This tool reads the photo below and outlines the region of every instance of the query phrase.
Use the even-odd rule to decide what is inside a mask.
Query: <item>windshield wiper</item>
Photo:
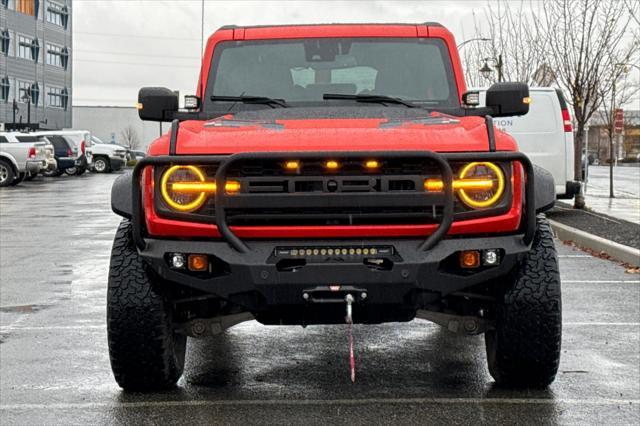
[[[241,102],[247,104],[263,104],[268,105],[273,108],[277,106],[284,108],[290,107],[283,99],[276,99],[267,97],[255,96],[214,96],[216,95],[210,97],[210,100],[216,102]]]
[[[419,108],[420,106],[412,103],[408,101],[403,100],[399,98],[381,95],[371,95],[359,94],[355,95],[345,94],[337,94],[325,93],[323,95],[323,99],[328,100],[334,99],[335,100],[354,100],[358,102],[379,103],[384,104],[389,103],[398,104],[406,106],[410,108]]]

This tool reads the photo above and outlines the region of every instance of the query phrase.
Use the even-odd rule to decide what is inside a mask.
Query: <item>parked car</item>
[[[44,136],[49,136],[54,135],[63,136],[73,143],[72,149],[73,151],[75,166],[71,168],[65,169],[65,173],[72,175],[81,175],[89,168],[91,159],[87,155],[87,149],[89,148],[91,139],[91,132],[84,130],[55,130],[53,131],[44,131],[34,132],[33,135]]]
[[[520,117],[502,117],[494,120],[495,125],[515,138],[521,152],[527,154],[533,163],[547,170],[552,174],[557,198],[564,199],[572,199],[580,190],[580,183],[574,180],[574,138],[570,113],[562,92],[558,89],[546,87],[535,87],[530,89],[531,104],[529,113]],[[480,92],[480,106],[484,105],[486,89],[472,89]]]
[[[548,386],[556,376],[561,354],[561,285],[553,233],[543,213],[556,202],[550,173],[532,164],[510,135],[496,128],[491,119],[528,113],[529,89],[523,83],[497,83],[486,91],[487,107],[473,109],[471,100],[479,95],[467,92],[454,36],[439,23],[419,24],[343,24],[253,27],[225,26],[208,38],[197,95],[188,99],[194,110],[178,111],[178,95],[168,88],[148,87],[138,91],[139,118],[152,121],[172,121],[171,131],[152,142],[146,158],[138,162],[133,172],[116,178],[111,194],[112,210],[123,217],[114,239],[107,285],[107,329],[111,367],[118,385],[128,390],[162,389],[175,385],[183,371],[187,339],[216,334],[235,324],[254,319],[265,325],[370,324],[426,319],[462,336],[484,334],[489,372],[499,384],[527,388]]]
[[[92,170],[98,173],[108,173],[112,171],[117,171],[121,169],[126,165],[127,157],[127,150],[126,148],[116,144],[110,144],[104,143],[96,137],[92,136],[91,141],[91,145],[89,149],[89,155],[91,156],[92,160],[91,166]]]
[[[53,170],[46,170],[41,173],[44,175],[50,177],[56,177],[70,169],[76,169],[76,157],[73,150],[74,143],[65,137],[58,135],[50,135],[48,136],[42,136],[53,145],[55,158],[57,164],[57,168]],[[72,172],[67,174],[73,174]]]
[[[46,145],[44,141],[26,142],[21,142],[16,138],[25,134],[13,132],[2,132],[0,135],[0,187],[4,187],[20,183],[29,174],[37,175],[41,170],[48,168]]]
[[[139,160],[146,157],[146,153],[145,151],[135,150],[131,150],[132,158],[132,159]]]
[[[41,136],[35,136],[29,133],[13,133],[15,140],[21,143],[26,143],[45,142],[45,156],[47,164],[44,171],[56,170],[57,166],[57,162],[55,159],[54,146],[45,138]],[[24,178],[24,180],[31,180],[37,176],[37,173],[27,173]]]

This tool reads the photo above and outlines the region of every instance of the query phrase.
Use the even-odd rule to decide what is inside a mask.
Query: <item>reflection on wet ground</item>
[[[78,178],[29,182],[0,194],[0,424],[225,424],[232,423],[255,424],[491,424],[639,424],[640,420],[640,287],[637,275],[628,275],[618,265],[560,245],[561,269],[564,282],[564,336],[562,361],[556,382],[547,390],[515,390],[496,387],[487,373],[483,337],[457,337],[426,321],[372,326],[355,325],[357,380],[353,385],[348,378],[347,326],[268,327],[249,321],[213,338],[189,341],[185,374],[175,389],[151,394],[123,393],[114,382],[110,372],[105,327],[105,297],[110,245],[119,219],[109,211],[109,189],[115,175],[88,175]]]

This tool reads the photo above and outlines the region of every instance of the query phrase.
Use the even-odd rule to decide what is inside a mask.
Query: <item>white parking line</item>
[[[561,280],[563,284],[564,283],[583,283],[587,284],[590,283],[601,284],[599,283],[606,284],[629,283],[633,283],[637,284],[640,283],[640,279],[636,280]]]
[[[10,326],[0,326],[0,333],[4,332],[21,331],[63,331],[67,330],[71,331],[78,330],[102,330],[106,331],[106,325],[67,326],[27,326],[17,327],[12,325]],[[640,326],[640,322],[563,322],[563,325],[570,326]]]
[[[101,325],[94,325],[72,326],[16,326],[12,325],[6,326],[0,326],[0,332],[4,332],[18,330],[23,331],[43,331],[66,330],[79,330],[102,329],[106,329],[106,324]]]
[[[256,400],[222,400],[218,401],[204,400],[178,401],[149,401],[116,403],[104,402],[69,403],[35,404],[10,404],[0,405],[0,410],[22,410],[91,409],[102,408],[115,409],[138,408],[177,407],[183,406],[188,407],[199,406],[203,407],[238,406],[276,406],[280,405],[287,406],[337,405],[350,406],[368,404],[441,404],[445,405],[464,404],[531,404],[554,405],[560,404],[575,405],[633,405],[640,404],[640,399],[612,399],[608,398],[588,399],[577,399],[521,398],[388,398],[362,398],[364,399],[302,400],[280,399]]]
[[[563,322],[562,325],[565,326],[640,326],[640,322]]]

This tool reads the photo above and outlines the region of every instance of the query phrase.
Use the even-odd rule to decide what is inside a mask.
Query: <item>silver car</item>
[[[10,132],[5,133],[0,133],[0,187],[4,187],[18,184],[29,175],[36,175],[42,170],[48,168],[47,153],[47,146],[46,142],[39,141],[35,142],[21,142],[16,138],[25,134]]]

